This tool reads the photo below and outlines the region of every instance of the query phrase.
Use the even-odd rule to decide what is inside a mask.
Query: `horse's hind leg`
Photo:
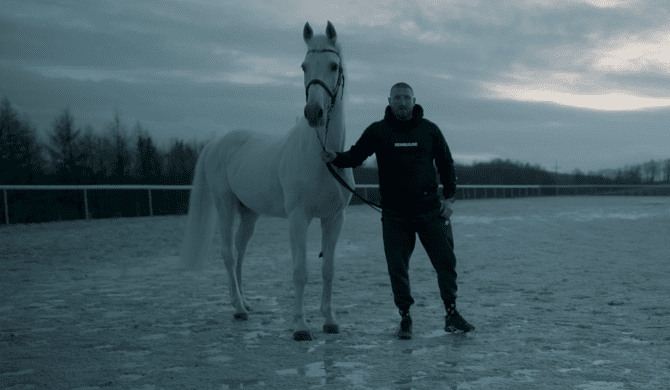
[[[331,304],[332,292],[332,287],[334,275],[334,261],[336,245],[341,231],[344,219],[344,212],[342,211],[331,218],[327,219],[321,219],[323,261],[322,268],[323,286],[322,301],[320,309],[326,320],[322,330],[327,333],[339,333],[339,325],[334,316]]]
[[[248,311],[244,304],[238,278],[238,271],[236,250],[233,244],[233,230],[235,210],[238,200],[231,190],[225,190],[221,196],[215,196],[216,207],[218,212],[221,229],[222,239],[222,255],[225,267],[229,277],[229,282],[231,302],[236,311],[234,315],[235,319],[244,320],[248,319]]]
[[[255,228],[255,225],[259,217],[259,214],[248,208],[239,201],[238,207],[240,218],[240,224],[236,234],[235,244],[237,251],[237,257],[236,272],[238,285],[244,306],[249,311],[251,310],[250,306],[244,295],[242,284],[242,275],[241,268],[248,243],[252,236]]]

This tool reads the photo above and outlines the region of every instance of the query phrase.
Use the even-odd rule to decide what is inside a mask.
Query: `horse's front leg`
[[[331,304],[332,296],[332,287],[334,275],[334,261],[336,245],[341,231],[344,219],[344,211],[342,210],[333,217],[327,219],[325,218],[321,219],[322,235],[322,248],[323,258],[322,269],[323,287],[322,300],[320,309],[326,320],[322,330],[327,333],[339,333],[339,325],[334,316]]]
[[[306,247],[307,231],[310,221],[306,214],[303,210],[297,210],[289,213],[289,235],[293,259],[293,277],[295,289],[294,308],[294,340],[298,341],[309,340],[314,340],[307,325],[304,312],[303,302],[304,290],[308,280],[306,257]]]

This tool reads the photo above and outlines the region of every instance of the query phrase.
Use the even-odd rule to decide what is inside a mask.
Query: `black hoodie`
[[[439,213],[439,198],[435,167],[436,165],[444,188],[443,192],[444,198],[451,198],[456,192],[455,173],[451,154],[442,132],[435,124],[423,118],[423,107],[415,104],[412,118],[406,121],[398,121],[388,105],[386,109],[384,119],[370,125],[349,151],[338,153],[332,164],[340,168],[360,166],[366,158],[375,153],[377,157],[380,192],[383,206],[391,211],[404,217],[411,218],[422,215]]]

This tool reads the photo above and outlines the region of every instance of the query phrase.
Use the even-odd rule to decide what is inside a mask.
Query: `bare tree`
[[[656,160],[652,160],[643,164],[642,165],[642,169],[644,172],[644,176],[646,180],[649,184],[653,184],[655,180],[656,176],[659,171],[659,164]]]
[[[668,183],[670,183],[670,158],[663,161],[663,165],[665,177],[665,181]]]
[[[129,144],[129,139],[126,126],[121,120],[120,110],[115,109],[114,118],[107,124],[107,130],[109,137],[110,145],[104,145],[110,147],[109,154],[113,155],[111,162],[111,171],[108,176],[117,184],[121,184],[126,182],[130,176],[130,172],[132,164],[132,159]]]
[[[77,162],[78,158],[76,144],[80,131],[74,131],[74,119],[71,114],[69,108],[65,108],[61,114],[55,118],[52,124],[52,133],[48,135],[49,141],[47,148],[50,154],[52,166],[52,172],[57,175],[57,182],[66,183],[79,182],[79,175]]]
[[[634,165],[632,166],[627,166],[624,170],[624,182],[628,184],[641,184],[642,182],[641,165]]]

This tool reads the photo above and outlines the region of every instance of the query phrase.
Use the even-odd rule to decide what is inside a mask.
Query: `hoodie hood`
[[[404,121],[398,120],[393,113],[390,106],[387,106],[385,112],[384,120],[388,123],[390,127],[396,130],[404,130],[411,129],[416,127],[420,124],[424,114],[423,109],[419,104],[415,104],[413,108],[412,114],[412,118],[408,120]]]

